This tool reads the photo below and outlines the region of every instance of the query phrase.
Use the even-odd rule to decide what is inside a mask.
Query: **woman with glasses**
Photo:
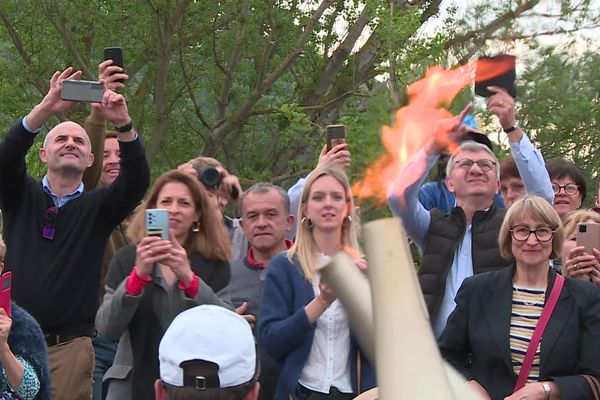
[[[593,248],[591,253],[583,246],[578,246],[576,240],[578,224],[582,223],[593,224],[600,224],[600,214],[590,209],[582,209],[569,213],[564,220],[564,226],[565,238],[562,250],[562,258],[563,272],[564,276],[590,281],[600,287],[600,246]]]
[[[587,191],[587,185],[585,176],[580,168],[572,162],[562,158],[555,158],[547,162],[546,166],[551,180],[554,193],[554,207],[562,221],[567,214],[580,208],[586,197]]]
[[[563,279],[549,265],[549,260],[558,256],[563,245],[563,231],[559,215],[547,201],[535,196],[528,196],[515,202],[508,210],[499,232],[499,246],[504,257],[514,260],[513,266],[493,272],[479,274],[465,280],[456,296],[456,306],[439,341],[443,357],[468,378],[468,383],[486,399],[594,399],[593,386],[598,384],[600,372],[600,290],[591,283],[576,279]],[[550,314],[540,341],[529,350],[530,356],[525,357],[532,341],[540,335],[534,333],[538,324],[542,325],[544,308]],[[555,296],[557,300],[553,309],[552,304]],[[549,295],[556,290],[558,294]]]
[[[152,186],[143,207],[138,208],[128,229],[128,237],[135,245],[123,247],[115,255],[110,264],[106,279],[106,294],[96,317],[96,328],[109,340],[120,340],[113,365],[105,374],[104,380],[109,382],[107,399],[154,399],[154,382],[159,377],[158,348],[160,339],[173,318],[184,310],[203,304],[225,305],[216,294],[226,288],[230,279],[230,270],[228,260],[230,256],[230,244],[218,213],[201,183],[193,176],[187,173],[173,170],[162,174]],[[146,209],[166,209],[168,213],[169,240],[147,233],[145,219]]]

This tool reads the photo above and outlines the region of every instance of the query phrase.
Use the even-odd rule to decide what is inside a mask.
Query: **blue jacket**
[[[290,262],[285,252],[274,257],[269,264],[262,295],[258,325],[260,342],[263,347],[282,367],[275,396],[276,400],[287,400],[291,394],[293,399],[302,398],[298,390],[298,381],[311,349],[316,325],[310,323],[304,309],[307,304],[315,298],[312,286],[304,277],[299,266],[295,263]],[[351,379],[355,396],[376,386],[375,370],[362,355],[356,341],[352,338],[350,360],[357,360],[351,367]]]

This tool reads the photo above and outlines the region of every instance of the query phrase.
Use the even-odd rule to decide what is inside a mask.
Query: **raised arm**
[[[528,194],[533,195],[538,195],[542,197],[552,204],[554,200],[554,196],[549,175],[545,167],[545,163],[541,152],[535,148],[526,134],[518,125],[516,120],[515,101],[504,89],[492,86],[488,88],[495,94],[490,96],[487,102],[488,110],[492,113],[497,116],[502,128],[507,135],[513,157]]]

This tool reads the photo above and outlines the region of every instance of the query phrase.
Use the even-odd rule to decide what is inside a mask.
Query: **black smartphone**
[[[347,129],[346,125],[339,124],[337,125],[329,125],[326,127],[327,143],[327,151],[329,151],[338,144],[342,144],[347,142]]]
[[[109,60],[110,58],[113,62],[112,66],[113,65],[120,66],[118,67],[124,68],[123,57],[123,52],[121,47],[109,47],[104,49],[104,60]],[[117,81],[122,83],[125,81],[121,79]]]
[[[515,69],[516,63],[516,56],[505,54],[502,54],[490,57],[479,57],[476,67],[475,82],[475,94],[484,97],[489,97],[495,94],[487,89],[488,86],[497,86],[506,90],[513,98],[517,98],[517,93],[515,85],[516,73]],[[499,69],[506,72],[501,73],[491,78],[486,79],[481,77],[487,75],[482,71],[486,70],[488,77],[489,75],[490,64],[497,64]],[[480,59],[483,63],[479,63]]]
[[[95,81],[73,80],[62,80],[61,97],[64,100],[69,101],[90,102],[101,103],[105,88],[102,83]]]

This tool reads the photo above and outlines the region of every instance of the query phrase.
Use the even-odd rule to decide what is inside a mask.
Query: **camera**
[[[221,182],[221,174],[216,168],[208,166],[204,166],[197,169],[197,174],[200,181],[209,189],[217,189]]]
[[[587,231],[587,225],[583,224],[580,224],[579,227],[579,232],[584,233],[588,232]]]

